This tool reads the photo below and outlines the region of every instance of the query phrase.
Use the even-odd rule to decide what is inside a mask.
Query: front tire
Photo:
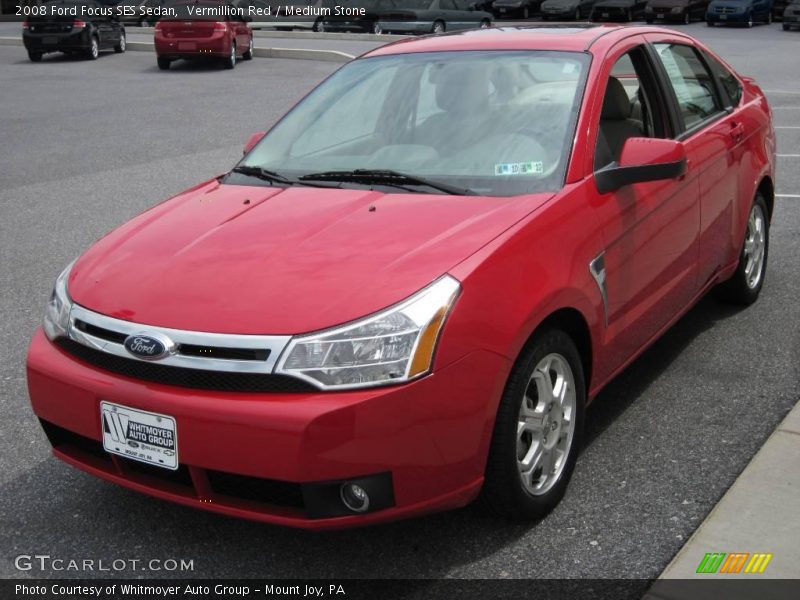
[[[372,26],[372,33],[378,35],[382,34],[383,32],[380,22],[376,21],[375,21]]]
[[[766,272],[769,244],[769,230],[768,209],[763,196],[759,193],[755,199],[749,215],[745,236],[739,256],[739,263],[733,277],[716,287],[714,291],[717,299],[734,304],[749,305],[756,301],[762,289]]]
[[[126,37],[125,33],[121,33],[120,39],[118,43],[114,48],[115,53],[124,53],[126,50]]]
[[[482,29],[486,29],[490,27],[491,26],[491,22],[489,20],[485,19],[483,19],[480,23],[480,28]]]
[[[322,19],[323,18],[318,18],[314,23],[312,29],[315,32],[324,32],[324,23]]]
[[[158,56],[157,59],[158,68],[161,70],[169,70],[171,62],[171,60],[167,58]]]
[[[432,33],[436,34],[440,34],[445,32],[446,26],[445,28],[445,23],[442,21],[438,20],[433,23],[432,32]]]
[[[254,53],[254,38],[251,36],[249,41],[248,48],[244,53],[242,57],[243,60],[252,60]]]
[[[481,497],[482,502],[491,512],[510,519],[519,520],[540,519],[555,507],[564,495],[578,455],[582,437],[586,395],[583,368],[575,343],[566,333],[558,329],[548,328],[536,333],[526,346],[514,366],[499,405],[492,438]]]

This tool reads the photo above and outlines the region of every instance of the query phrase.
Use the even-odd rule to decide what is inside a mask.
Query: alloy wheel
[[[526,388],[519,411],[517,430],[517,458],[520,477],[526,491],[533,496],[545,495],[559,479],[566,463],[572,443],[575,429],[576,387],[574,375],[566,358],[555,352],[544,357],[536,366]]]
[[[766,237],[765,233],[766,221],[762,208],[759,204],[754,204],[749,217],[748,222],[744,246],[745,269],[744,268],[745,279],[749,288],[753,289],[757,287],[761,280],[763,271],[766,245]]]

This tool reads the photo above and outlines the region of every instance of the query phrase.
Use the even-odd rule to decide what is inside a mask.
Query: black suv
[[[117,53],[125,52],[126,43],[125,30],[112,7],[92,0],[57,0],[41,5],[44,15],[29,17],[23,24],[23,41],[31,61],[38,62],[45,53],[58,52],[85,56],[90,59],[96,59],[101,50],[112,49]]]

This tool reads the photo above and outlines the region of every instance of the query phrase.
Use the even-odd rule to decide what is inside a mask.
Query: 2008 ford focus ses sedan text
[[[605,385],[708,291],[740,305],[755,302],[764,282],[775,185],[775,138],[769,107],[761,89],[689,36],[655,27],[609,27],[486,30],[403,41],[379,48],[337,70],[266,133],[253,135],[237,167],[157,205],[104,237],[61,273],[27,355],[31,402],[57,457],[96,476],[173,502],[265,522],[316,529],[362,525],[463,506],[478,498],[500,516],[538,519],[558,503],[567,487],[580,448],[586,405]]]

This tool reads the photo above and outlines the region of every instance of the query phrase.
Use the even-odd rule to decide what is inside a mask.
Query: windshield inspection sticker
[[[494,170],[496,176],[517,175],[522,175],[539,174],[543,173],[543,162],[539,161],[535,162],[507,163],[496,164]]]

